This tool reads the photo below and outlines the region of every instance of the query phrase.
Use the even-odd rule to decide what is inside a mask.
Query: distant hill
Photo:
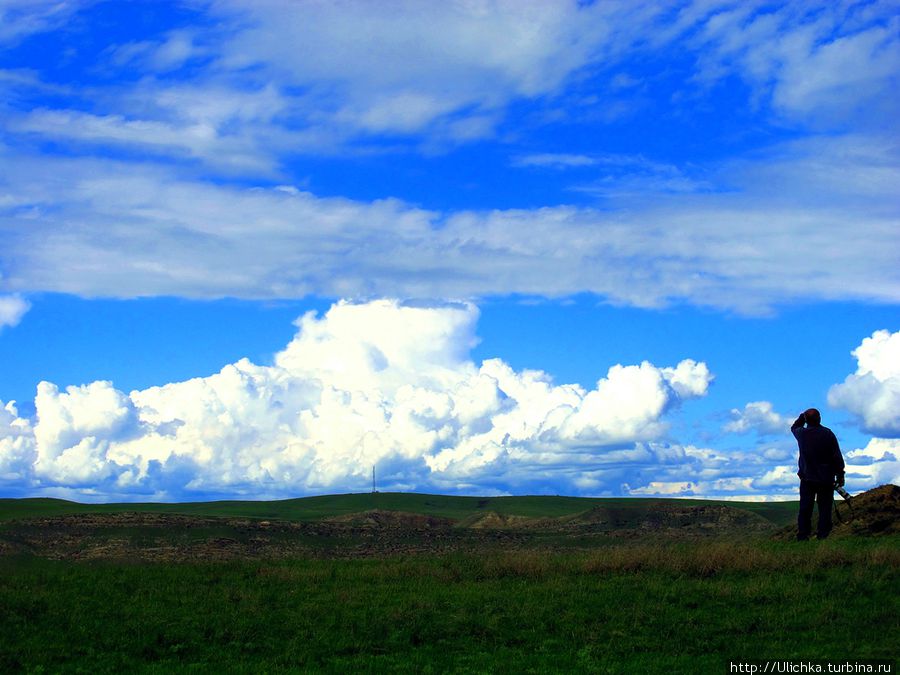
[[[796,519],[797,502],[746,502],[686,499],[636,498],[589,498],[557,496],[478,497],[379,492],[369,493],[318,496],[272,501],[222,501],[179,503],[134,503],[84,504],[63,500],[46,498],[0,499],[0,521],[79,514],[110,514],[126,512],[171,514],[212,517],[248,518],[308,522],[372,511],[401,512],[474,523],[511,522],[527,519],[611,517],[629,523],[652,520],[662,512],[671,520],[672,514],[691,506],[703,506],[716,517],[744,512],[783,527]]]
[[[625,544],[692,544],[711,539],[738,541],[794,538],[797,503],[755,503],[649,498],[580,498],[553,496],[465,497],[401,493],[369,493],[313,497],[278,501],[226,501],[173,504],[83,504],[53,499],[0,500],[0,558],[21,555],[60,559],[119,559],[180,561],[297,558],[355,558],[508,551],[583,551]],[[862,493],[843,506],[834,536],[896,535],[900,513],[900,488],[890,485]]]

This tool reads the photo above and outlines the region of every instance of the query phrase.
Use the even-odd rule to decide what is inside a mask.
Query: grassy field
[[[900,595],[898,585],[899,544],[895,540],[847,540],[812,543],[757,542],[745,545],[712,542],[658,546],[637,545],[584,553],[496,552],[486,555],[426,556],[378,560],[299,560],[179,564],[50,561],[33,558],[0,558],[0,672],[167,672],[196,669],[201,672],[529,672],[694,673],[725,672],[726,659],[819,659],[896,658],[900,633]]]
[[[219,502],[208,504],[81,505],[57,500],[5,500],[0,503],[0,541],[33,543],[0,556],[0,672],[168,672],[671,673],[725,673],[728,659],[830,659],[897,658],[900,647],[900,534],[797,543],[771,538],[779,523],[794,520],[796,504],[741,505],[772,521],[765,529],[685,536],[630,527],[657,508],[714,502],[633,499],[588,500],[560,497],[471,498],[381,493],[308,498],[275,502]],[[534,517],[564,517],[600,508],[616,514],[629,536],[589,529],[509,533],[450,527],[422,530],[392,523],[387,529],[347,523],[321,524],[319,519],[374,509],[426,514],[465,522],[482,511]],[[177,556],[156,559],[168,545]],[[266,536],[273,548],[258,548]]]

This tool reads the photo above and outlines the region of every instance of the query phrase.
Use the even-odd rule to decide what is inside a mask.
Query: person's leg
[[[833,492],[833,486],[825,484],[816,487],[816,499],[818,506],[818,514],[817,535],[818,539],[823,539],[827,537],[832,528]]]
[[[800,486],[800,503],[797,524],[797,540],[803,540],[808,539],[811,531],[811,521],[813,508],[815,497],[815,488],[808,482],[801,479]]]

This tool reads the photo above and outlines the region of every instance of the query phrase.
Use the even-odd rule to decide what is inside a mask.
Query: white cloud
[[[743,476],[710,477],[698,480],[652,480],[638,487],[626,486],[628,494],[636,496],[647,496],[740,501],[771,501],[796,499],[798,480],[795,474],[791,478],[788,467],[776,467],[763,473],[764,469],[755,466],[751,468],[745,468]],[[746,475],[752,472],[763,474],[755,478]]]
[[[79,485],[97,483],[108,477],[113,469],[107,458],[110,443],[124,439],[137,432],[137,414],[129,398],[114,388],[110,382],[99,381],[79,387],[71,386],[62,394],[53,383],[43,382],[39,383],[35,402],[38,418],[34,431],[36,453],[35,474],[55,482]]]
[[[782,487],[787,487],[796,490],[799,480],[797,473],[797,467],[792,465],[778,465],[766,472],[754,482],[756,486],[765,487],[777,486]]]
[[[756,100],[767,102],[777,114],[812,122],[833,121],[877,108],[886,115],[884,93],[896,83],[900,51],[895,18],[886,6],[834,5],[826,8],[787,3],[770,8],[751,3],[701,0],[689,3],[641,2],[455,2],[428,4],[398,2],[379,8],[361,0],[338,5],[302,3],[285,7],[284,3],[231,1],[218,3],[213,9],[232,30],[219,46],[218,67],[236,71],[251,66],[262,69],[268,79],[315,92],[294,104],[302,111],[312,104],[321,112],[339,110],[341,122],[364,131],[410,132],[427,129],[446,115],[479,115],[523,98],[552,97],[568,83],[593,71],[612,71],[610,91],[619,93],[622,83],[635,81],[617,69],[630,66],[630,60],[676,49],[693,57],[694,78],[705,85],[736,74],[753,88]],[[616,99],[601,87],[599,92],[608,108]]]
[[[864,448],[851,450],[845,454],[846,468],[846,477],[848,489],[854,492],[860,490],[868,489],[887,483],[900,484],[900,439],[872,438]]]
[[[666,3],[395,3],[388,9],[365,2],[313,3],[222,2],[198,9],[217,19],[106,50],[107,67],[147,68],[117,84],[85,86],[80,104],[73,89],[48,99],[35,72],[0,79],[17,93],[3,120],[16,148],[41,147],[31,156],[0,146],[4,175],[0,175],[0,292],[54,291],[87,295],[282,298],[317,294],[329,297],[468,297],[516,293],[556,297],[589,291],[617,304],[656,307],[682,302],[745,313],[765,313],[793,301],[900,301],[897,142],[883,132],[887,113],[876,124],[863,115],[846,126],[857,133],[811,135],[744,158],[698,169],[636,156],[547,152],[519,155],[518,166],[585,167],[592,175],[574,188],[604,201],[601,208],[568,207],[432,212],[395,199],[361,202],[186,178],[207,171],[292,182],[283,162],[299,152],[334,153],[377,136],[380,150],[406,139],[430,147],[492,135],[511,104],[524,99],[565,113],[574,97],[612,105],[603,83],[623,84],[630,61],[676,45],[698,58],[692,68],[706,85],[736,73],[752,84],[757,98],[794,120],[807,114],[782,92],[803,89],[823,119],[839,118],[846,100],[874,115],[888,101],[896,46],[880,9],[838,6],[817,11],[791,3],[770,10],[727,2]],[[66,154],[113,151],[131,158],[118,162],[45,155],[46,141],[66,143]],[[9,15],[39,17],[70,5],[25,4]],[[841,60],[841,68],[803,68],[820,60]],[[176,163],[166,169],[146,163],[147,157]],[[72,101],[71,108],[47,108],[62,97]],[[680,88],[697,87],[680,74]]]
[[[565,153],[537,153],[522,156],[514,159],[512,165],[519,167],[542,167],[558,169],[592,166],[597,164],[597,159],[588,155]]]
[[[686,40],[697,53],[697,79],[709,85],[737,73],[754,89],[756,102],[768,102],[777,115],[816,126],[840,124],[850,117],[860,120],[872,112],[882,122],[896,113],[897,103],[882,93],[896,88],[900,63],[900,42],[897,16],[886,3],[837,3],[826,5],[787,2],[764,8],[752,3],[711,3],[705,15],[684,11],[685,21],[678,27],[687,31],[692,23],[700,30]],[[702,8],[705,3],[695,3],[694,8]]]
[[[638,37],[634,28],[660,11],[651,4],[583,5],[573,2],[452,2],[435,4],[398,2],[379,7],[360,0],[339,5],[304,3],[287,6],[276,2],[219,2],[215,9],[235,29],[221,45],[218,67],[235,70],[251,67],[262,69],[267,78],[310,91],[305,98],[296,100],[297,110],[313,114],[308,105],[314,105],[319,116],[336,110],[338,123],[367,132],[418,132],[453,115],[477,116],[521,99],[555,94],[574,73],[609,54],[621,52]]]
[[[732,420],[723,427],[726,432],[743,434],[752,431],[760,435],[777,434],[784,434],[789,428],[792,420],[774,411],[772,403],[766,401],[757,401],[746,404],[743,410],[737,409],[731,409]]]
[[[95,490],[96,494],[178,498],[228,494],[283,495],[365,488],[374,464],[384,487],[449,490],[516,490],[529,485],[558,485],[562,489],[578,489],[579,467],[610,472],[604,485],[617,490],[622,473],[633,467],[681,462],[687,455],[678,448],[657,443],[666,434],[665,413],[684,400],[705,395],[711,376],[703,363],[686,360],[672,368],[658,368],[646,362],[638,366],[613,366],[592,392],[575,385],[556,385],[542,371],[515,371],[498,358],[477,365],[469,359],[478,311],[470,304],[414,305],[382,300],[361,304],[340,302],[319,319],[310,313],[298,320],[298,333],[271,366],[260,366],[243,359],[210,376],[124,394],[105,381],[61,389],[41,382],[35,401],[37,424],[20,419],[10,403],[0,422],[0,465],[6,475],[20,478],[29,459],[28,480],[41,489],[56,487]]]
[[[828,401],[831,406],[847,409],[859,418],[862,429],[876,436],[891,438],[900,437],[900,331],[892,333],[887,330],[880,330],[867,337],[852,353],[859,363],[856,372],[848,376],[842,384],[836,384],[829,390]]]
[[[613,365],[590,392],[577,385],[557,385],[541,371],[515,371],[500,359],[470,361],[478,312],[472,304],[413,304],[384,300],[363,303],[338,303],[320,318],[311,313],[297,320],[297,334],[268,367],[242,360],[213,375],[125,394],[104,381],[64,389],[42,382],[35,400],[37,423],[21,418],[12,402],[0,410],[0,481],[29,494],[57,494],[86,499],[177,499],[228,496],[274,497],[343,490],[366,490],[375,464],[381,488],[488,494],[542,492],[605,495],[629,494],[742,499],[796,498],[796,450],[764,446],[752,450],[706,448],[667,442],[666,413],[685,400],[706,395],[712,377],[704,364],[686,360],[673,367]],[[900,479],[900,448],[896,439],[873,439],[863,448],[846,452],[848,489],[854,492]],[[757,402],[740,411],[747,429],[772,424],[770,407]],[[864,349],[862,359],[881,373],[880,361],[870,362]]]
[[[55,110],[60,119],[75,118],[78,123],[67,127],[40,116],[27,115],[9,128],[83,140],[86,133],[96,141],[121,144],[125,135],[159,151],[173,146],[155,141],[156,132],[207,127],[211,137],[270,154],[259,163],[273,165],[282,148],[324,150],[331,143],[374,134],[419,135],[459,142],[492,135],[509,105],[523,99],[550,99],[591,74],[628,66],[630,60],[675,47],[696,57],[696,78],[707,83],[735,74],[745,79],[778,113],[820,118],[850,105],[857,116],[885,105],[882,93],[895,81],[900,41],[877,15],[862,22],[853,10],[801,11],[793,3],[768,13],[749,6],[732,9],[727,2],[698,2],[683,8],[658,2],[580,3],[573,2],[393,3],[386,9],[367,2],[321,3],[218,2],[203,8],[207,27],[172,30],[152,39],[112,46],[106,53],[112,67],[143,67],[148,75],[132,88],[89,92],[90,101],[101,101],[104,112],[93,117],[71,110]],[[185,89],[223,101],[268,87],[277,92],[279,119],[193,119]],[[16,36],[50,28],[76,10],[91,11],[83,4],[29,3],[7,11],[7,24]],[[631,104],[616,98],[628,76],[622,73],[595,81],[596,96],[606,110]],[[189,84],[166,74],[199,57]],[[218,164],[216,148],[205,145],[202,160]],[[169,100],[169,105],[147,105],[148,93]]]
[[[16,326],[31,307],[29,303],[19,295],[0,295],[0,331],[5,327]]]
[[[750,501],[796,499],[799,480],[796,474],[795,452],[787,453],[780,449],[769,448],[765,450],[719,449],[677,445],[668,447],[668,461],[658,461],[648,465],[642,471],[632,471],[625,478],[624,493],[641,496],[685,497]],[[795,461],[787,464],[783,462],[790,457]],[[651,443],[651,447],[660,445]]]
[[[23,116],[13,119],[7,128],[11,131],[88,145],[118,146],[132,152],[139,149],[157,155],[201,160],[219,169],[268,175],[274,174],[275,162],[271,156],[260,148],[258,140],[247,134],[235,134],[222,130],[239,114],[248,114],[245,109],[253,97],[277,106],[277,96],[266,90],[240,96],[226,94],[222,108],[215,107],[216,91],[205,90],[205,106],[190,108],[191,95],[170,90],[158,93],[160,100],[179,96],[180,116],[167,119],[148,119],[117,114],[101,115],[69,110],[36,109]]]
[[[14,44],[31,35],[56,29],[65,24],[75,12],[85,9],[91,4],[90,0],[80,0],[76,2],[61,0],[3,0],[0,4],[0,44]]]
[[[568,188],[574,192],[587,193],[608,201],[638,200],[645,201],[648,195],[683,194],[714,191],[716,186],[706,180],[692,177],[675,165],[652,161],[640,155],[628,155],[606,154],[592,155],[561,153],[535,153],[514,158],[510,164],[515,167],[535,167],[558,170],[591,167],[590,180]]]
[[[0,184],[0,228],[6,244],[0,252],[0,292],[56,291],[86,295],[281,298],[318,294],[328,296],[472,297],[516,293],[556,297],[589,291],[617,303],[653,308],[677,301],[750,313],[798,300],[900,301],[900,269],[896,256],[900,241],[893,187],[898,171],[886,168],[884,150],[862,146],[849,153],[845,144],[828,142],[800,149],[804,161],[773,158],[754,170],[742,163],[731,176],[749,182],[744,191],[681,195],[648,193],[639,202],[627,197],[603,209],[561,206],[533,209],[433,212],[393,199],[368,202],[319,197],[305,192],[206,183],[184,179],[172,170],[101,160],[37,158],[6,153]],[[847,175],[866,177],[863,191],[851,178],[841,184],[834,167],[842,161]],[[771,192],[770,181],[787,187],[784,194]],[[854,237],[847,239],[846,222],[854,222]],[[803,241],[804,255],[797,256],[798,241]]]
[[[127,66],[132,67],[136,65],[156,73],[162,73],[180,68],[194,58],[208,54],[207,50],[199,47],[194,44],[191,33],[183,30],[176,30],[168,33],[163,41],[144,41],[132,42],[117,46],[110,50],[112,62],[118,67]]]
[[[29,421],[19,416],[14,401],[4,404],[0,400],[0,484],[11,483],[28,484],[35,458],[33,430]]]
[[[85,89],[81,109],[100,110],[99,115],[68,109],[15,115],[8,129],[56,138],[126,147],[130,141],[159,153],[189,154],[216,168],[223,168],[221,153],[233,147],[258,151],[258,162],[223,167],[255,174],[262,165],[275,165],[287,152],[330,152],[357,139],[383,135],[426,138],[425,147],[492,137],[509,103],[524,99],[533,100],[557,94],[578,71],[612,53],[620,53],[640,37],[633,28],[660,11],[652,5],[580,5],[576,3],[508,2],[389,3],[389,7],[355,0],[345,3],[217,2],[195,7],[203,19],[187,29],[170,31],[150,39],[110,46],[96,67],[146,74],[135,83]],[[265,91],[274,105],[255,118],[197,116],[196,100],[212,100],[230,109],[258,91]],[[207,131],[204,139],[190,138],[200,129]],[[189,134],[184,144],[177,144],[180,131]],[[44,23],[36,11],[32,23]]]
[[[300,152],[329,153],[385,135],[427,149],[497,136],[511,106],[526,100],[547,113],[577,114],[583,108],[596,119],[610,120],[639,107],[646,91],[632,92],[635,82],[665,79],[667,74],[647,69],[662,54],[683,53],[686,58],[675,66],[679,80],[673,97],[667,89],[663,98],[693,107],[709,86],[731,77],[741,78],[752,89],[752,104],[767,116],[830,130],[862,126],[883,131],[898,114],[895,99],[882,93],[896,88],[900,49],[896,18],[886,5],[813,7],[791,2],[773,7],[727,1],[648,2],[390,2],[386,7],[361,0],[339,3],[296,3],[226,0],[193,6],[199,20],[192,25],[107,48],[94,68],[128,70],[127,82],[84,88],[80,104],[70,97],[70,108],[9,115],[5,128],[46,137],[126,148],[132,142],[155,153],[188,156],[214,167],[254,175]],[[56,27],[78,10],[90,20],[90,3],[6,2],[0,38],[11,40]],[[545,166],[583,166],[577,155],[546,153],[522,161]],[[243,108],[250,97],[265,103],[253,117],[209,114],[209,108]],[[690,181],[668,181],[673,191],[691,191],[699,187]],[[560,106],[560,99],[571,94],[592,102]],[[198,113],[197,101],[209,101],[206,112]],[[633,68],[642,72],[640,81],[625,72]]]
[[[688,496],[693,496],[694,483],[688,481],[651,481],[645,486],[631,489],[630,494],[639,496],[646,495],[671,497]]]

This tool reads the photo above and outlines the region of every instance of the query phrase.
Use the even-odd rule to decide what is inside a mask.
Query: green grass
[[[0,672],[285,672],[526,672],[695,673],[724,672],[727,659],[829,659],[896,658],[900,633],[900,540],[893,538],[796,543],[761,541],[740,544],[716,542],[621,546],[588,552],[497,551],[483,555],[418,556],[385,560],[299,560],[180,564],[78,563],[22,557],[0,559]]]
[[[104,504],[83,504],[55,499],[0,499],[0,520],[88,513],[112,513],[124,511],[152,512],[204,516],[224,516],[307,521],[373,509],[404,511],[462,520],[479,512],[492,511],[502,514],[532,517],[559,517],[576,514],[598,506],[613,508],[636,517],[661,503],[671,503],[675,500],[644,498],[582,498],[558,496],[464,497],[405,493],[365,493],[361,494],[331,495],[274,501],[221,501],[171,504],[152,503]],[[779,525],[790,524],[796,517],[797,502],[754,503],[695,500],[676,500],[680,505],[722,504],[752,511]]]
[[[23,554],[0,556],[0,672],[284,672],[687,673],[724,672],[727,659],[830,659],[895,658],[900,648],[900,536],[799,543],[754,538],[737,529],[725,539],[615,539],[537,531],[526,544],[481,543],[478,550],[350,560],[303,558],[151,563],[132,560],[48,560]],[[47,537],[59,536],[39,523],[13,523],[17,518],[130,511],[304,521],[374,509],[405,511],[463,520],[486,511],[530,517],[564,517],[600,507],[627,525],[670,499],[589,499],[545,496],[488,498],[379,493],[327,496],[268,502],[227,501],[186,504],[82,504],[50,499],[0,500],[1,529],[14,533],[36,528]],[[75,548],[88,537],[130,538],[136,547],[157,545],[157,538],[174,540],[249,536],[238,526],[207,520],[188,527],[170,526],[161,534],[153,527],[100,525],[60,533],[75,537]],[[755,512],[777,524],[794,522],[797,503],[766,504],[677,500],[676,505],[725,504]],[[325,549],[336,543],[318,534],[309,538]],[[298,536],[288,529],[276,535],[294,540]]]

